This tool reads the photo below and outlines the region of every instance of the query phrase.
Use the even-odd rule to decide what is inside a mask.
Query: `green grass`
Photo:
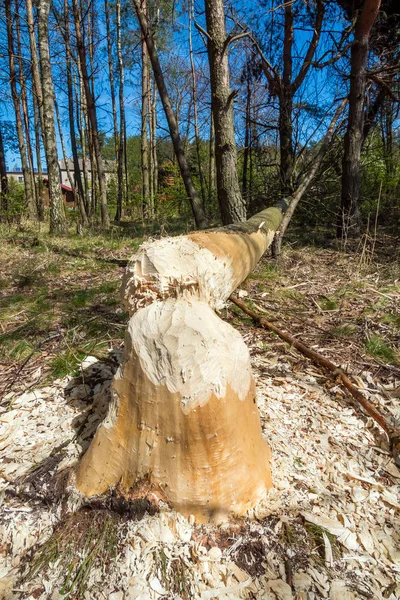
[[[365,346],[369,354],[375,357],[380,359],[389,364],[392,364],[397,362],[396,352],[390,347],[384,339],[377,335],[373,335],[366,341]]]
[[[358,330],[358,328],[356,324],[352,323],[343,323],[330,329],[329,333],[335,337],[341,337],[348,338],[353,336]]]
[[[320,305],[323,310],[327,311],[336,310],[338,306],[337,301],[332,299],[325,296],[319,296],[318,300],[318,304]]]
[[[279,276],[279,268],[276,264],[266,263],[261,263],[257,268],[255,272],[251,273],[248,277],[248,280],[264,280],[269,281],[276,280]]]
[[[91,571],[96,566],[101,567],[106,570],[111,561],[117,557],[118,537],[118,526],[120,519],[117,515],[105,510],[82,510],[73,514],[57,527],[51,537],[34,552],[27,575],[23,578],[23,582],[28,582],[38,575],[43,577],[53,569],[57,569],[60,575],[61,585],[58,593],[78,598],[83,598],[87,589]]]
[[[77,354],[72,350],[67,350],[50,360],[49,364],[50,368],[50,372],[51,378],[57,379],[62,378],[70,374],[77,374],[79,365],[81,361],[84,357],[84,353]]]
[[[324,562],[325,556],[325,546],[323,533],[327,536],[332,548],[332,554],[334,559],[338,559],[342,556],[335,536],[325,529],[317,525],[310,523],[306,523],[305,528],[308,534],[309,540],[315,552],[319,555],[321,562]]]

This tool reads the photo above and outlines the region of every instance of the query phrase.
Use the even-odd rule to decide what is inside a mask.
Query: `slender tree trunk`
[[[206,193],[203,170],[202,165],[200,136],[199,131],[198,120],[197,97],[197,90],[196,73],[194,61],[192,39],[192,25],[194,18],[194,1],[191,1],[189,8],[189,47],[192,81],[192,93],[193,111],[196,148],[197,162],[202,200],[204,211],[206,206]]]
[[[222,222],[227,224],[246,220],[246,205],[240,191],[237,167],[237,157],[233,113],[233,101],[235,93],[231,93],[229,78],[228,43],[225,28],[225,20],[223,0],[205,0],[205,6],[208,37],[207,41],[210,76],[215,133],[217,178],[217,190]]]
[[[157,145],[157,87],[153,77],[153,85],[151,105],[150,120],[150,149],[152,160],[152,166],[153,196],[153,211],[155,211],[156,205],[156,198],[158,190],[158,168]]]
[[[35,34],[35,27],[33,15],[32,0],[26,0],[26,11],[30,45],[31,59],[31,63],[33,86],[33,91],[36,96],[39,113],[43,144],[44,142],[44,129],[43,102],[42,87],[40,78],[38,58]]]
[[[283,62],[283,74],[279,91],[279,129],[280,151],[280,166],[281,192],[283,196],[291,195],[292,190],[292,175],[294,159],[293,144],[292,140],[293,132],[292,121],[293,103],[292,80],[292,58],[293,36],[293,6],[291,2],[287,2],[285,6],[284,39]]]
[[[26,17],[28,28],[30,48],[32,78],[33,100],[34,123],[35,133],[36,160],[37,164],[38,180],[36,188],[36,194],[37,210],[39,221],[44,221],[43,177],[42,165],[40,148],[41,148],[40,140],[44,141],[44,132],[43,125],[44,121],[43,114],[43,98],[40,78],[34,21],[33,14],[32,0],[26,0]]]
[[[69,168],[69,161],[67,156],[66,151],[60,116],[57,103],[55,98],[54,106],[56,114],[59,133],[64,161],[67,173],[68,180],[71,188],[73,192],[74,202],[75,206],[78,208],[82,221],[82,225],[87,226],[88,224],[88,220],[84,205],[83,204],[82,199],[77,189],[75,180]]]
[[[155,193],[154,166],[153,163],[153,140],[154,136],[153,131],[152,108],[152,96],[151,73],[149,67],[148,88],[148,115],[149,137],[148,155],[149,157],[149,210],[151,219],[154,219]]]
[[[27,94],[27,89],[24,68],[21,39],[19,8],[19,0],[15,0],[15,24],[17,44],[18,63],[19,71],[19,78],[24,129],[25,135],[30,181],[30,186],[33,193],[34,201],[36,210],[32,216],[36,219],[37,217],[37,207],[38,203],[37,192],[35,181],[35,173],[33,157],[33,152],[31,140],[29,121],[28,101]]]
[[[101,153],[100,143],[95,102],[94,96],[90,88],[90,80],[87,69],[86,56],[86,51],[82,35],[81,29],[80,12],[78,4],[78,0],[73,0],[73,12],[75,24],[76,41],[83,83],[87,106],[88,116],[91,128],[94,154],[95,154],[100,193],[100,205],[102,225],[106,228],[110,227],[110,222],[107,204],[107,195],[104,165]],[[92,193],[94,190],[94,178],[92,173]]]
[[[124,96],[124,68],[122,52],[121,29],[121,9],[120,0],[116,0],[117,47],[119,83],[119,114],[120,118],[119,125],[118,148],[117,161],[117,179],[118,183],[117,196],[117,210],[115,219],[118,223],[121,219],[123,214],[124,176],[125,156],[125,119]],[[125,172],[125,178],[127,175]]]
[[[75,103],[77,107],[76,120],[79,136],[82,158],[79,160],[78,154],[76,145],[76,159],[74,153],[74,170],[76,169],[75,160],[77,161],[79,173],[83,173],[83,180],[85,204],[87,214],[90,222],[92,216],[89,185],[89,181],[87,169],[86,137],[84,102],[84,97],[81,92],[80,73],[78,68],[79,76],[79,85],[74,76],[73,82],[74,88]]]
[[[142,54],[142,98],[141,121],[141,161],[142,183],[142,199],[143,215],[145,219],[150,217],[150,188],[149,165],[148,140],[148,112],[149,102],[148,98],[149,86],[149,63],[147,47],[144,35],[142,34],[141,46]],[[147,21],[147,11],[146,0],[141,0],[141,8]]]
[[[210,129],[209,152],[209,183],[208,198],[210,206],[211,206],[213,199],[214,193],[216,189],[216,176],[215,153],[215,134],[213,114],[211,109],[210,120]]]
[[[8,208],[8,182],[6,165],[3,138],[1,124],[0,126],[0,209],[1,211],[0,220],[7,218]]]
[[[41,79],[43,99],[43,109],[45,148],[48,176],[50,207],[50,233],[59,234],[61,235],[67,233],[68,229],[65,214],[64,204],[60,186],[54,114],[54,92],[52,78],[49,47],[48,25],[50,6],[51,0],[39,0],[37,7],[38,13],[38,35]]]
[[[30,218],[34,218],[36,214],[36,210],[28,165],[21,112],[20,95],[17,89],[17,78],[15,66],[15,61],[13,23],[11,7],[11,0],[5,0],[5,12],[7,31],[8,52],[9,64],[9,72],[11,92],[14,107],[19,150],[20,154],[22,170],[24,182],[26,207]]]
[[[41,133],[42,129],[40,119],[40,115],[37,98],[34,93],[32,97],[33,103],[34,122],[35,140],[36,159],[37,165],[37,173],[38,177],[37,186],[37,193],[36,197],[37,201],[37,212],[39,221],[44,222],[44,201],[43,194],[44,190],[43,183],[43,172],[41,154]]]
[[[86,227],[89,223],[87,189],[85,193],[82,177],[78,154],[76,138],[74,106],[73,80],[72,73],[69,18],[69,7],[68,0],[64,0],[64,37],[66,60],[67,88],[69,126],[70,142],[74,167],[74,181],[77,187],[77,191],[80,198],[78,205],[81,211],[82,223]]]
[[[107,46],[108,60],[109,78],[111,98],[111,102],[113,121],[114,140],[115,152],[115,157],[118,164],[118,155],[119,147],[118,134],[117,113],[116,104],[113,59],[112,42],[110,20],[110,12],[108,0],[105,0],[105,8],[106,26]]]
[[[247,77],[247,89],[246,100],[245,123],[245,137],[244,144],[243,163],[242,186],[242,195],[248,205],[249,205],[248,182],[248,176],[249,156],[250,152],[251,130],[251,74],[248,68]]]
[[[344,140],[344,151],[342,165],[341,211],[338,218],[337,236],[341,237],[348,233],[357,235],[360,229],[359,197],[360,193],[360,179],[361,153],[363,138],[365,90],[366,86],[366,73],[369,50],[369,36],[380,7],[381,0],[364,0],[364,4],[357,18],[350,60],[350,84],[348,118],[348,125]]]
[[[194,186],[190,173],[189,166],[185,156],[183,144],[179,132],[179,128],[168,93],[152,35],[148,28],[146,13],[143,10],[139,0],[133,0],[137,16],[146,45],[152,66],[160,97],[166,117],[172,141],[187,195],[191,205],[194,218],[198,228],[203,228],[207,227],[207,221],[201,201]]]

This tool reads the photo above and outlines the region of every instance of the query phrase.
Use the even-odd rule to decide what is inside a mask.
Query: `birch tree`
[[[48,176],[50,207],[50,233],[62,235],[68,232],[63,199],[60,186],[55,124],[54,111],[54,92],[51,68],[49,42],[49,33],[48,28],[51,0],[39,0],[37,5],[38,19],[38,38],[41,80],[43,115],[43,124],[44,142]]]

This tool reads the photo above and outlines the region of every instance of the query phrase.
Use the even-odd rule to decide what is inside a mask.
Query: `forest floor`
[[[240,330],[251,352],[263,432],[272,450],[273,489],[248,517],[219,526],[199,526],[162,504],[157,509],[146,500],[124,503],[112,494],[106,501],[76,508],[73,495],[65,497],[63,473],[78,460],[108,410],[109,386],[120,359],[127,316],[119,305],[118,290],[125,261],[143,240],[116,235],[55,238],[29,230],[23,232],[3,231],[0,247],[0,598],[116,600],[150,599],[228,599],[303,600],[400,599],[400,470],[394,465],[384,433],[353,404],[351,397],[326,373],[270,332],[256,327],[247,316],[230,303],[221,316]],[[238,291],[241,298],[276,324],[342,367],[373,404],[400,424],[400,241],[382,233],[374,246],[361,243],[350,250],[294,243],[286,246],[278,264],[265,258]]]

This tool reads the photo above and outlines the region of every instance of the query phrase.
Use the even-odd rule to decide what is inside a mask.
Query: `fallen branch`
[[[281,330],[266,319],[252,310],[243,302],[233,295],[229,299],[248,315],[259,325],[270,330],[310,359],[315,363],[328,371],[333,375],[338,378],[345,388],[350,392],[353,397],[385,432],[388,437],[389,443],[396,465],[400,467],[400,430],[394,427],[389,423],[387,418],[380,413],[365,397],[356,386],[352,383],[347,375],[342,372],[342,370],[329,360],[317,352],[313,350],[287,333]]]

